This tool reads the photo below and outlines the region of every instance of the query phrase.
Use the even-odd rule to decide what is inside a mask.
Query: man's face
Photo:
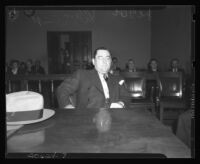
[[[179,61],[176,60],[172,61],[172,68],[178,68],[178,62]]]
[[[119,64],[117,63],[119,62],[115,59],[111,61],[113,62],[112,63],[115,65]]]
[[[18,63],[16,61],[15,63],[14,61],[13,66],[14,69],[18,67]]]
[[[28,67],[32,66],[31,62],[27,61],[27,65]]]
[[[129,61],[128,64],[128,66],[130,70],[134,69],[134,62],[133,61]]]
[[[153,69],[157,69],[157,62],[156,61],[152,61],[151,64],[151,68]]]
[[[95,58],[93,59],[92,60],[92,61],[94,65],[96,70],[100,73],[105,74],[103,73],[108,73],[109,69],[110,71],[111,63],[111,56],[109,52],[110,51],[104,50],[98,50]]]

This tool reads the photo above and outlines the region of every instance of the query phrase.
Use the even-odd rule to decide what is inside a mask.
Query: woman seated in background
[[[18,75],[19,73],[19,61],[17,60],[12,60],[10,63],[10,69],[8,70],[8,74],[11,75]]]
[[[151,72],[157,72],[158,70],[158,61],[154,58],[153,58],[149,61],[148,66],[148,71]]]
[[[134,63],[133,59],[129,59],[127,65],[126,63],[126,67],[125,71],[128,72],[136,72],[135,61]]]

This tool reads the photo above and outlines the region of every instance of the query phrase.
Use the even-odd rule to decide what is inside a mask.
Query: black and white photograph
[[[47,159],[88,158],[183,158],[195,158],[195,42],[195,23],[196,5],[190,5],[50,5],[25,5],[6,5],[4,18],[5,22],[5,117],[6,132],[5,137],[5,159],[16,158],[29,159],[42,158]]]

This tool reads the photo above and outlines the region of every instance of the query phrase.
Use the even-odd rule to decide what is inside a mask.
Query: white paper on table
[[[66,109],[75,109],[75,107],[73,105],[69,104],[64,107]]]

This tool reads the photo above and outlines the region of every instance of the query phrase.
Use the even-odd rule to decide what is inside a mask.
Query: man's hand
[[[66,109],[74,109],[75,107],[73,105],[69,104],[64,107]]]
[[[125,106],[123,102],[121,101],[115,103],[111,103],[110,108],[124,108]]]

